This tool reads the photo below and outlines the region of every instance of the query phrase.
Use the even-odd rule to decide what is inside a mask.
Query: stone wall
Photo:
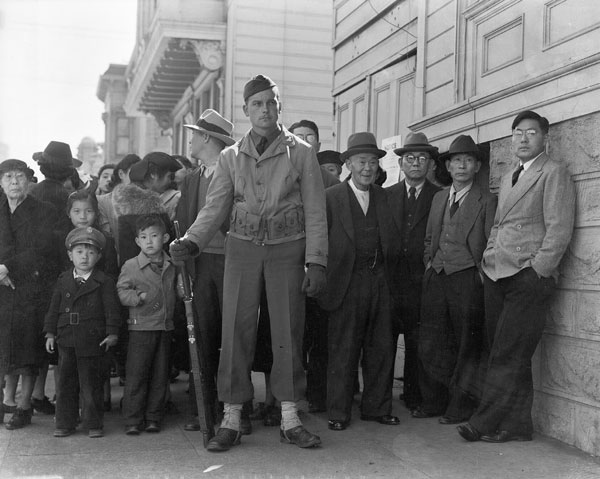
[[[549,155],[566,164],[575,182],[578,198],[574,236],[561,265],[558,288],[547,319],[546,329],[533,361],[533,372],[536,391],[533,414],[537,430],[595,455],[600,455],[600,134],[600,113],[595,113],[551,125]],[[516,162],[510,153],[510,137],[491,142],[490,183],[492,191],[497,191],[499,179],[502,173],[512,168]]]

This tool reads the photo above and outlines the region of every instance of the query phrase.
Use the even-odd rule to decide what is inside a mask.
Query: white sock
[[[231,429],[236,431],[240,431],[240,421],[243,404],[236,404],[224,403],[224,412],[223,417],[220,428],[226,428]]]
[[[281,429],[285,431],[293,428],[302,425],[302,424],[298,416],[298,411],[296,403],[291,401],[281,401],[282,416],[281,425]]]

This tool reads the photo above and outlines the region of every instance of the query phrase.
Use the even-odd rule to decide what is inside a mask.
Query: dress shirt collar
[[[459,191],[457,193],[454,187],[454,185],[451,185],[449,193],[449,203],[452,203],[453,199],[453,194],[456,192],[456,198],[455,201],[459,202],[459,205],[462,201],[470,191],[472,189],[473,183],[472,181],[471,183]]]

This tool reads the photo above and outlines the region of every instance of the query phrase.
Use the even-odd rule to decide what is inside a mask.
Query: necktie
[[[259,142],[256,146],[256,149],[259,155],[262,155],[264,152],[267,146],[267,138],[262,136]]]
[[[83,277],[79,276],[77,276],[76,275],[75,280],[78,286],[80,286],[86,282],[86,281]]]
[[[456,201],[456,192],[454,192],[452,197],[452,201],[449,213],[451,219],[459,208],[459,202]]]
[[[513,186],[517,183],[520,174],[524,169],[522,164],[520,164],[519,168],[516,170],[515,171],[512,176],[512,186]]]
[[[414,209],[416,201],[416,188],[411,186],[409,189],[408,204],[409,209]]]

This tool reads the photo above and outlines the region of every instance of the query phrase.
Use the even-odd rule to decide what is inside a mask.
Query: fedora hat
[[[396,155],[401,156],[407,152],[423,151],[428,152],[432,155],[433,158],[437,157],[438,153],[438,148],[429,144],[427,137],[424,133],[420,132],[410,132],[407,136],[405,141],[403,147],[395,149],[394,152]]]
[[[228,146],[234,145],[235,141],[231,136],[233,131],[234,125],[223,117],[216,111],[212,109],[206,109],[201,115],[195,125],[186,124],[184,127],[200,132],[205,133],[222,141]]]
[[[166,172],[174,172],[182,168],[182,166],[177,160],[167,153],[156,151],[149,153],[140,161],[132,165],[130,170],[129,175],[131,181],[141,183],[147,175],[151,164],[155,165],[159,171]]]
[[[481,160],[481,153],[477,145],[474,141],[471,136],[467,135],[460,135],[454,139],[451,144],[448,151],[440,155],[439,159],[443,162],[450,159],[452,155],[456,154],[465,153],[471,154],[475,156],[478,160]]]
[[[68,168],[72,167],[77,168],[82,165],[82,162],[72,156],[71,150],[69,145],[65,143],[57,141],[50,141],[44,151],[40,153],[34,153],[32,158],[40,164],[48,164],[57,167]]]
[[[374,135],[369,132],[358,132],[353,134],[348,138],[347,149],[345,152],[341,153],[340,158],[343,161],[347,160],[350,156],[363,153],[373,153],[379,158],[380,158],[386,155],[386,151],[379,149]]]

